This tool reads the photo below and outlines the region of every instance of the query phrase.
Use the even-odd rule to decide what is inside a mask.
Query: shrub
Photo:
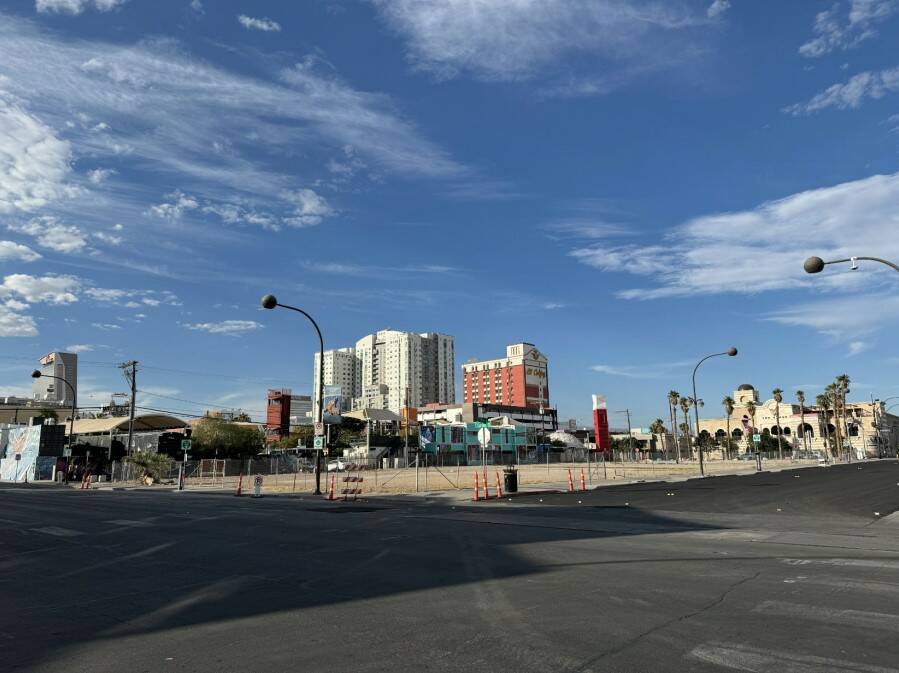
[[[141,452],[126,458],[126,461],[131,464],[136,468],[136,477],[137,481],[150,484],[156,481],[160,481],[164,476],[168,476],[169,471],[173,465],[173,460],[169,455],[152,452]]]

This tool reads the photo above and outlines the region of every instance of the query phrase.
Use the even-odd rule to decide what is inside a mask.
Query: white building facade
[[[354,347],[326,351],[324,363],[324,386],[340,385],[344,396],[353,399],[353,409],[376,408],[387,409],[399,414],[403,407],[418,407],[430,403],[447,403],[455,400],[455,367],[454,340],[451,336],[433,333],[422,334],[392,330],[382,330],[359,339]],[[316,400],[318,388],[318,355],[314,359],[314,388]]]
[[[42,402],[49,402],[65,406],[73,404],[77,399],[77,353],[52,352],[39,359],[40,369],[43,376],[33,380],[32,395],[34,400]],[[63,382],[57,379],[63,379],[71,384],[72,390]],[[51,376],[59,378],[49,378]]]

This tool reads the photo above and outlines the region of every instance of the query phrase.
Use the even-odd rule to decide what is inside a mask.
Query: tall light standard
[[[301,309],[291,306],[279,303],[274,295],[268,294],[261,299],[261,305],[266,309],[272,309],[280,307],[300,313],[306,317],[312,324],[317,332],[320,344],[319,360],[318,393],[318,422],[323,424],[323,392],[324,356],[323,339],[321,331],[317,323],[308,313]],[[314,495],[321,495],[321,482],[322,450],[316,450],[315,465],[314,469],[315,485]]]
[[[693,397],[694,401],[698,400],[696,389],[696,373],[700,365],[707,360],[713,357],[720,356],[736,356],[738,352],[737,348],[731,347],[728,351],[711,354],[701,359],[694,368],[692,375]],[[699,426],[698,403],[694,403],[694,407],[698,447],[699,452],[700,472],[701,476],[704,476],[704,465],[703,448],[701,444],[701,438]]]
[[[634,446],[632,430],[630,412],[629,408],[624,410],[616,411],[616,413],[621,413],[626,414],[628,427],[629,446],[630,458],[636,462],[636,458],[634,450]]]
[[[806,259],[804,263],[804,270],[808,273],[813,274],[821,272],[826,265],[850,262],[854,271],[858,269],[857,260],[873,261],[881,263],[890,267],[899,273],[899,266],[889,261],[877,257],[861,256],[853,256],[849,258],[825,261],[821,257],[813,256]]]
[[[44,374],[39,370],[34,370],[32,373],[32,378],[37,379],[43,377],[49,378],[61,381],[69,388],[72,396],[72,405],[70,422],[69,443],[68,445],[70,449],[74,446],[74,421],[76,413],[76,406],[77,402],[74,388],[70,382],[63,378],[48,374]]]

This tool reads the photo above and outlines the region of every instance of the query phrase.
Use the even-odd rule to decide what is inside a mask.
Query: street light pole
[[[633,461],[635,459],[632,429],[631,423],[630,412],[629,408],[615,412],[618,413],[622,413],[626,414],[628,427],[629,447],[630,456]]]
[[[887,260],[881,258],[865,256],[854,256],[849,258],[825,261],[821,257],[813,256],[806,259],[804,263],[804,270],[808,273],[813,274],[821,272],[826,265],[850,262],[854,271],[858,269],[857,260],[873,261],[887,265],[899,273],[899,266]]]
[[[316,321],[304,310],[291,306],[279,303],[274,295],[269,294],[264,296],[261,301],[263,308],[268,309],[273,309],[276,307],[280,307],[294,311],[302,314],[311,322],[317,333],[320,344],[319,359],[318,396],[318,421],[323,425],[324,350],[322,333]],[[316,450],[315,466],[314,468],[315,486],[314,495],[321,495],[321,479],[322,457],[323,450]]]
[[[694,368],[692,375],[692,382],[697,439],[699,455],[700,471],[701,476],[704,476],[704,463],[703,448],[701,442],[701,437],[699,425],[698,402],[696,387],[696,373],[700,365],[707,360],[713,357],[720,356],[736,356],[738,352],[737,348],[731,347],[728,351],[711,354],[701,359]]]
[[[69,448],[74,447],[74,423],[76,412],[76,403],[77,405],[76,394],[74,388],[70,382],[63,378],[52,375],[44,374],[39,370],[34,370],[31,376],[35,379],[43,377],[49,378],[61,381],[68,387],[72,395],[72,405],[70,422],[69,443]]]

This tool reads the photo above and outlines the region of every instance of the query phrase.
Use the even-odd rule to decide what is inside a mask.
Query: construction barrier
[[[332,475],[330,478],[329,491],[328,496],[328,500],[333,501],[334,499],[334,493],[335,477]]]
[[[568,475],[568,492],[571,493],[575,492],[573,478],[572,473],[570,468],[569,467],[567,471]]]
[[[354,484],[353,487],[344,487],[342,491],[344,502],[347,502],[349,495],[353,495],[353,501],[355,501],[362,492],[362,484],[364,480],[362,476],[348,476],[343,478],[344,484]],[[358,488],[354,485],[356,484],[361,484]]]
[[[581,468],[580,473],[580,488],[582,492],[586,492],[587,488],[586,487],[585,473],[583,468]]]
[[[499,471],[497,469],[496,473],[496,481],[497,497],[501,499],[503,495],[502,487],[500,479]]]
[[[474,490],[473,501],[477,502],[480,500],[479,491],[479,476],[476,471],[474,474]]]
[[[239,477],[239,480],[237,486],[236,493],[235,491],[235,496],[239,496],[238,497],[242,495],[242,480],[243,474],[241,470]]]

